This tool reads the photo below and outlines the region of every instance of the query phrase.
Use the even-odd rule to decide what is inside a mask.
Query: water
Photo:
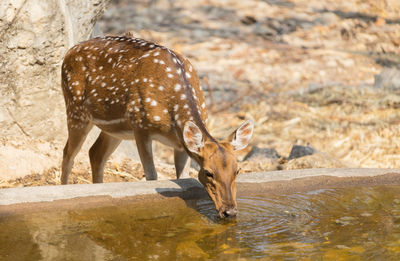
[[[283,195],[260,195],[243,197],[238,199],[240,213],[236,219],[227,221],[218,219],[212,203],[206,200],[184,202],[177,200],[170,203],[163,202],[136,204],[123,204],[119,207],[111,206],[93,209],[82,209],[65,211],[34,213],[22,215],[9,215],[0,217],[0,260],[191,260],[217,259],[222,260],[247,260],[251,259],[274,260],[400,260],[400,186],[379,186],[373,187],[331,189]]]

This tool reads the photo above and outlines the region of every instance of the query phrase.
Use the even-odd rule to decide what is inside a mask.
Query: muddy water
[[[182,202],[182,201],[147,203],[139,205],[125,204],[119,207],[108,207],[67,211],[35,213],[15,216],[1,216],[0,221],[0,260],[195,260],[213,259],[226,260],[245,260],[257,258],[268,260],[400,260],[400,186],[371,187],[331,189],[283,195],[266,196],[261,195],[238,198],[240,214],[236,220],[222,221],[216,218],[212,203],[206,200]]]

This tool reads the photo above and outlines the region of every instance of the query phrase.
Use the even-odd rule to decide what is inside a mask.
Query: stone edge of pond
[[[138,182],[91,184],[62,185],[0,189],[0,207],[5,206],[22,204],[50,202],[55,201],[88,198],[106,198],[111,199],[131,198],[143,196],[157,196],[161,198],[168,197],[178,197],[185,199],[202,198],[206,195],[202,186],[197,179],[188,179]],[[326,178],[354,178],[360,179],[365,178],[374,178],[376,184],[381,184],[375,180],[379,176],[395,175],[400,185],[400,169],[301,169],[299,170],[286,170],[244,174],[240,175],[237,180],[239,193],[246,190],[262,191],[279,187],[282,192],[285,187],[295,186],[295,180],[300,180],[303,184],[309,184],[313,183],[314,187],[326,183]],[[343,179],[341,179],[342,184],[347,182]],[[392,184],[385,180],[384,184]]]
[[[308,178],[320,176],[343,177],[343,178],[350,177],[368,177],[379,176],[393,173],[400,174],[400,169],[390,169],[368,168],[331,168],[333,169],[325,168],[319,169],[305,169],[287,170],[264,172],[245,174],[240,175],[237,180],[238,183],[261,183],[277,181],[288,181],[296,179],[304,178]]]

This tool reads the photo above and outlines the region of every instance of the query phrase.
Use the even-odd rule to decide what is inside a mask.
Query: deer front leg
[[[174,149],[174,160],[176,171],[176,173],[177,179],[182,178],[188,178],[189,176],[189,172],[190,164],[191,160],[185,150],[182,150]]]
[[[143,131],[135,131],[135,138],[138,151],[144,171],[146,176],[146,180],[157,180],[157,173],[154,165],[152,149],[152,141],[149,135]]]

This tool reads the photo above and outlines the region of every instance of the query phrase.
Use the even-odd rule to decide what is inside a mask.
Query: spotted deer
[[[62,87],[66,105],[68,137],[63,154],[61,183],[67,184],[74,159],[91,128],[95,125],[101,129],[101,133],[89,151],[93,183],[103,182],[103,172],[106,161],[123,139],[135,140],[147,180],[156,180],[157,176],[152,153],[152,140],[156,140],[174,148],[174,157],[177,179],[182,176],[190,162],[189,157],[196,161],[200,167],[198,178],[215,204],[216,209],[221,217],[235,216],[237,212],[236,193],[236,177],[239,169],[233,151],[246,148],[253,131],[253,121],[246,121],[224,141],[218,141],[210,135],[206,125],[207,114],[204,95],[195,71],[189,61],[181,55],[167,48],[157,44],[126,35],[121,37],[108,36],[89,40],[78,44],[71,48],[65,56],[62,67]]]

